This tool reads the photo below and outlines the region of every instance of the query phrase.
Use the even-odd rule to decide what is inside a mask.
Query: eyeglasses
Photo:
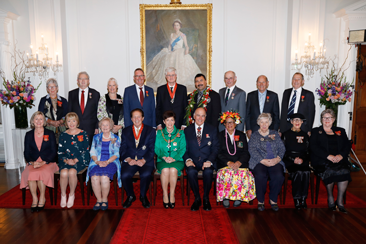
[[[168,77],[175,77],[177,75],[173,74],[175,75],[165,75]]]
[[[48,89],[53,90],[51,89],[56,89],[58,87],[56,86],[48,86]]]
[[[142,78],[146,76],[144,75],[136,75],[133,77],[138,78]]]
[[[291,120],[294,122],[301,122],[302,120],[298,118],[294,119]]]
[[[225,122],[225,124],[230,124],[228,125],[235,124],[235,122],[231,121],[229,122]]]
[[[328,121],[332,120],[334,118],[332,117],[322,117],[323,120]]]

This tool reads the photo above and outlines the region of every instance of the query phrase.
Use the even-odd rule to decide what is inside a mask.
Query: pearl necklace
[[[108,140],[109,139],[111,138],[111,134],[110,132],[109,137],[105,137],[103,132],[103,138]]]
[[[227,150],[230,156],[231,155],[232,156],[236,154],[236,147],[235,138],[233,143],[234,145],[234,152],[235,153],[231,154],[228,146],[227,137],[227,133],[228,135],[227,129],[225,129],[225,133],[226,143]],[[235,135],[235,128],[233,134]]]

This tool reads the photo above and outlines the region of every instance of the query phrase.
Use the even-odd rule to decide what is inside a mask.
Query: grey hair
[[[114,81],[116,84],[118,88],[118,84],[116,79],[112,77],[112,78],[109,79],[107,85],[107,87],[110,81]]]
[[[329,114],[334,118],[336,117],[335,112],[331,109],[326,109],[322,111],[320,118],[322,124],[323,124],[322,121],[323,116],[328,113]]]
[[[110,118],[109,117],[105,117],[101,119],[98,124],[98,126],[101,130],[102,123],[105,121],[108,121],[110,126],[110,131],[112,130],[114,125],[114,121]]]
[[[37,111],[31,116],[30,123],[32,129],[36,128],[35,127],[34,122],[34,120],[37,115],[41,115],[43,118],[44,122],[43,126],[45,127],[47,125],[45,116],[43,112]]]
[[[225,75],[229,72],[232,72],[234,76],[235,77],[236,77],[236,73],[233,71],[230,70],[224,73],[224,77],[225,79]]]
[[[48,88],[49,84],[51,84],[52,83],[56,85],[56,87],[58,87],[58,83],[56,79],[52,78],[49,78],[46,82],[46,88]]]
[[[257,123],[259,126],[260,120],[264,119],[268,119],[269,121],[269,125],[273,124],[272,123],[272,117],[270,113],[263,113],[259,115],[257,119]]]
[[[169,67],[165,69],[165,76],[166,76],[168,72],[175,72],[176,76],[177,74],[177,70],[173,67]]]
[[[79,76],[83,74],[87,76],[89,81],[90,78],[89,75],[86,71],[81,71],[83,72],[79,72],[77,78],[78,80],[79,78]]]

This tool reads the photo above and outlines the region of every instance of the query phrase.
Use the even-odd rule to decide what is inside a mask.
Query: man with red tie
[[[78,115],[80,123],[79,128],[86,131],[88,135],[89,139],[89,143],[91,147],[93,139],[94,134],[98,134],[98,126],[97,109],[100,96],[99,92],[89,87],[90,83],[89,76],[87,72],[83,71],[78,74],[77,79],[77,83],[79,88],[73,90],[69,92],[68,98],[69,106],[69,112],[74,112]]]

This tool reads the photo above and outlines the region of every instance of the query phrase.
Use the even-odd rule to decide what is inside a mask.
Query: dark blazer
[[[235,132],[234,140],[236,144],[236,154],[234,155],[230,155],[227,150],[225,131],[226,130],[222,130],[219,134],[220,149],[217,157],[218,159],[217,163],[217,167],[218,169],[226,167],[228,161],[231,161],[235,163],[236,161],[240,161],[242,165],[241,164],[240,168],[247,168],[249,167],[249,163],[250,155],[248,149],[248,145],[245,133],[236,129]],[[227,142],[230,153],[234,154],[234,146],[231,142],[231,141],[228,134],[227,137]],[[235,136],[239,136],[238,140],[235,139]]]
[[[51,117],[48,119],[56,120],[60,120],[65,117],[68,112],[68,103],[66,99],[60,96],[58,96],[58,102],[61,102],[62,104],[61,106],[57,105],[56,118],[54,118],[53,112],[49,113],[51,114]],[[50,96],[48,95],[41,98],[38,108],[38,111],[42,112],[46,116],[48,109],[45,105],[46,101],[50,104],[50,111],[53,111],[53,107]]]
[[[302,124],[301,128],[303,131],[308,132],[312,130],[315,115],[315,111],[314,96],[313,92],[310,91],[303,88],[302,87],[302,92],[300,97],[300,101],[297,113],[301,113],[305,117],[306,121]],[[293,88],[289,88],[284,91],[283,95],[281,108],[281,112],[280,131],[284,132],[288,130],[292,127],[291,123],[287,121],[287,116],[289,104],[290,96]],[[302,100],[301,97],[302,97],[304,98]]]
[[[182,125],[185,125],[184,117],[185,115],[185,109],[187,106],[187,88],[183,85],[177,84],[177,87],[175,95],[174,102],[171,104],[171,100],[167,85],[163,85],[158,87],[157,91],[156,104],[156,127],[160,124],[165,127],[163,120],[163,116],[164,112],[170,110],[174,112],[176,116],[175,123],[176,128],[180,129]]]
[[[259,125],[257,123],[257,119],[260,114],[260,109],[258,95],[258,89],[249,93],[247,98],[246,121],[246,130],[250,130],[255,131],[259,129]],[[263,113],[270,113],[272,117],[272,123],[269,128],[272,130],[278,131],[280,124],[280,117],[278,96],[277,93],[267,90],[266,100],[263,109]]]
[[[124,119],[125,127],[127,127],[133,124],[131,120],[130,113],[133,109],[139,108],[143,110],[144,114],[144,124],[149,126],[154,127],[156,126],[155,107],[154,90],[146,85],[145,87],[144,102],[143,107],[141,106],[139,98],[137,94],[136,88],[135,84],[126,88],[125,89],[123,98],[124,112]]]
[[[48,135],[49,136],[48,141],[43,140],[41,148],[39,151],[35,141],[34,129],[32,130],[27,132],[25,136],[24,145],[24,155],[25,159],[28,163],[34,161],[35,161],[40,157],[47,163],[53,162],[57,162],[57,147],[56,143],[55,134],[51,130],[45,129],[44,130],[44,135]]]
[[[154,149],[155,145],[156,133],[154,129],[150,126],[144,124],[144,127],[141,133],[138,147],[136,149],[135,141],[133,133],[132,125],[125,128],[122,132],[122,138],[120,150],[120,159],[123,165],[124,164],[128,163],[123,161],[129,157],[134,160],[136,155],[138,160],[144,158],[146,161],[145,165],[149,166],[154,167],[154,156],[155,154]]]
[[[206,117],[205,124],[207,123],[217,128],[218,130],[219,122],[219,115],[221,112],[221,108],[220,95],[216,92],[212,90],[209,94],[210,100],[206,108]],[[194,111],[197,109],[198,103],[195,103],[194,107],[191,114],[193,119],[193,117]],[[198,93],[193,97],[194,101],[198,101],[197,100]],[[187,100],[189,99],[190,95],[190,93],[187,98]]]
[[[217,128],[205,122],[202,133],[201,145],[199,147],[197,140],[195,128],[195,123],[193,123],[184,130],[184,132],[186,139],[186,151],[183,157],[184,162],[190,158],[198,169],[201,170],[204,162],[209,161],[213,164],[213,168],[217,169],[216,162],[216,157],[218,153],[220,146],[217,135]]]
[[[226,87],[219,90],[221,109],[222,112],[225,112],[229,110],[233,110],[239,113],[242,119],[242,123],[238,124],[236,128],[237,130],[244,131],[244,125],[246,118],[246,92],[238,87],[236,85],[233,91],[232,90],[231,96],[228,100],[226,107],[225,104]],[[223,124],[219,124],[219,130],[222,132],[225,128]]]
[[[93,136],[94,136],[94,132],[98,127],[97,109],[100,96],[99,92],[89,87],[89,93],[87,96],[87,101],[85,109],[83,114],[82,114],[79,101],[79,88],[73,90],[69,92],[69,98],[68,96],[69,106],[69,112],[74,112],[78,115],[80,123],[79,128],[86,131],[88,135],[90,145],[91,145]]]
[[[329,155],[328,143],[328,139],[327,135],[322,126],[312,129],[311,133],[309,146],[310,146],[311,165],[316,167],[317,166],[323,166],[328,162],[327,158],[330,154]],[[338,147],[338,151],[341,156],[342,154],[343,160],[341,161],[347,160],[349,153],[351,149],[351,145],[344,129],[339,127],[332,127],[333,132],[335,133],[337,137]],[[340,132],[340,135],[339,135],[335,132]]]

